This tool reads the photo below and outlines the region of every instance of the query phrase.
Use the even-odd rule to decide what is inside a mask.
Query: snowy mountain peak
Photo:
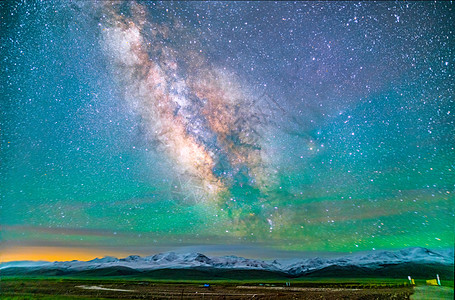
[[[141,256],[137,255],[130,255],[130,256],[120,259],[120,261],[131,262],[139,261],[143,261],[144,260]]]
[[[343,268],[366,268],[372,270],[377,270],[389,265],[396,265],[410,263],[429,264],[454,265],[453,251],[439,252],[429,250],[425,248],[411,248],[395,251],[374,251],[335,258],[316,258],[305,259],[289,262],[275,260],[270,262],[234,256],[210,257],[200,253],[194,253],[178,254],[174,252],[160,253],[155,255],[144,257],[133,255],[120,259],[108,256],[103,258],[98,258],[88,261],[44,262],[10,262],[0,264],[0,269],[4,270],[8,268],[23,268],[62,269],[66,272],[101,269],[108,267],[116,267],[127,268],[141,271],[163,269],[188,269],[200,267],[215,269],[232,269],[259,270],[286,273],[293,276],[297,276],[330,267]]]
[[[149,256],[146,257],[145,260],[150,261],[167,261],[169,262],[177,260],[180,257],[174,252],[169,252],[165,253],[160,253],[155,255]]]
[[[118,262],[119,260],[120,259],[110,256],[105,256],[107,257],[100,258],[96,258],[92,260],[91,260],[87,262],[96,263],[107,263]]]

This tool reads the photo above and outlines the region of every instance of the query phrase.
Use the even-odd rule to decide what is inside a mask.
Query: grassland
[[[236,281],[226,280],[201,281],[193,280],[138,280],[131,278],[126,280],[119,278],[114,279],[98,278],[49,278],[27,277],[7,277],[1,279],[0,286],[2,299],[119,299],[272,299],[408,299],[414,290],[404,280],[364,278],[360,279],[345,279],[316,278],[306,279],[301,278],[290,280],[292,286],[286,287],[285,281],[266,280],[261,282],[249,280]],[[205,283],[210,283],[210,287],[204,287]]]

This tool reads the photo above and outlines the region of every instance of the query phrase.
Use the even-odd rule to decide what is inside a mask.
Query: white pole
[[[441,285],[439,276],[437,273],[437,280],[439,287]]]

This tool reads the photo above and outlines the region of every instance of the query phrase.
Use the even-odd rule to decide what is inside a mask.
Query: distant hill
[[[424,278],[433,277],[437,274],[446,279],[454,279],[454,264],[453,251],[438,252],[423,248],[410,248],[394,251],[377,251],[331,259],[323,258],[315,258],[290,261],[264,261],[233,256],[215,257],[209,257],[199,253],[178,254],[172,252],[143,257],[135,255],[120,259],[113,257],[98,258],[88,261],[42,262],[25,261],[21,262],[9,262],[0,264],[0,273],[4,276],[70,276],[93,277],[113,277],[120,276],[139,277],[159,279],[179,279],[183,280],[210,279],[280,279],[304,277],[372,277],[405,278],[409,275],[415,278]]]

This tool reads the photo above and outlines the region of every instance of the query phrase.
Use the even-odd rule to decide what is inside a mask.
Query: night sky
[[[78,259],[77,249],[101,256],[108,253],[149,254],[170,250],[263,257],[285,257],[423,246],[434,249],[454,248],[455,119],[454,90],[454,5],[450,2],[211,2],[5,1],[0,3],[1,19],[1,212],[1,244],[6,260],[21,257],[39,259],[36,249],[48,247]]]

